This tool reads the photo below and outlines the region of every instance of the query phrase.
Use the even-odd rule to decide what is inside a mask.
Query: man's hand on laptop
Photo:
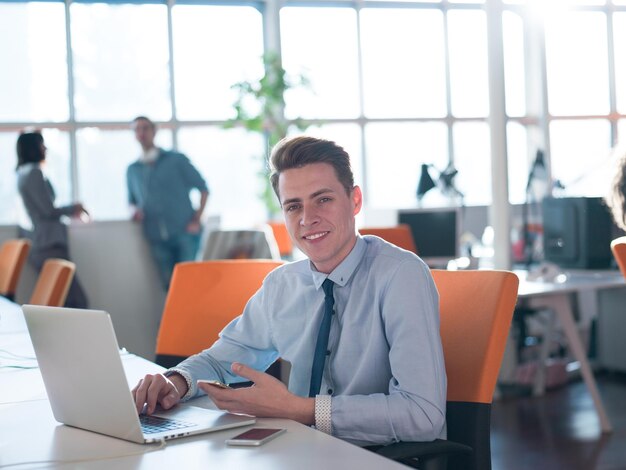
[[[135,401],[138,413],[152,414],[158,403],[164,409],[169,409],[179,402],[181,397],[187,392],[187,384],[184,378],[178,374],[173,374],[167,378],[162,374],[148,374],[131,390]]]
[[[244,414],[259,417],[288,418],[309,425],[314,424],[315,399],[300,397],[289,392],[286,386],[280,381],[266,373],[260,372],[238,363],[233,363],[232,372],[251,381],[255,384],[250,387],[234,389],[226,389],[199,382],[198,387],[205,391],[219,408],[234,413]]]

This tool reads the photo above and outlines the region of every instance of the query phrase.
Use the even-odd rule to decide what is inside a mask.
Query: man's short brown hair
[[[343,148],[332,141],[306,136],[299,136],[290,138],[284,138],[275,145],[270,156],[271,173],[270,180],[274,191],[280,200],[278,186],[279,174],[288,169],[299,168],[309,164],[318,163],[326,163],[332,166],[339,181],[349,196],[354,186],[354,178],[350,163],[349,155]]]

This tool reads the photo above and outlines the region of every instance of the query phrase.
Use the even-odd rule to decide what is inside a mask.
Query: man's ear
[[[354,208],[353,215],[357,215],[361,210],[362,206],[362,194],[361,190],[359,186],[354,186],[353,190],[351,195],[354,206]]]

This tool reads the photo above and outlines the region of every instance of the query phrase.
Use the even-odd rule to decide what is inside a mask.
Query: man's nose
[[[319,221],[319,217],[317,209],[314,205],[304,205],[301,215],[301,219],[300,224],[303,226],[308,226],[313,225]]]

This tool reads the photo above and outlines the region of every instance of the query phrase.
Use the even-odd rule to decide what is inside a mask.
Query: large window
[[[427,117],[444,117],[446,113],[446,72],[444,39],[444,18],[441,11],[432,9],[418,10],[364,8],[361,13],[361,40],[363,51],[364,103],[364,114],[370,118]]]
[[[289,91],[286,97],[286,116],[292,119],[298,117],[313,119],[357,118],[360,113],[359,99],[360,93],[358,65],[357,22],[356,11],[351,8],[286,8],[281,9],[281,42],[283,65],[291,76],[305,76],[310,82],[310,87],[300,87]]]
[[[0,52],[0,122],[28,121],[50,121],[59,122],[66,121],[69,115],[65,25],[64,7],[62,3],[0,3]]]
[[[560,181],[562,195],[603,195],[614,162],[609,150],[626,130],[626,6],[625,0],[541,2],[520,0],[485,1],[475,0],[362,0],[330,2],[325,0],[241,0],[72,2],[68,0],[33,1],[0,1],[0,42],[11,45],[0,50],[0,223],[16,223],[21,218],[15,182],[15,141],[20,130],[30,127],[41,128],[50,151],[47,169],[61,203],[81,200],[97,220],[128,218],[125,172],[140,150],[129,127],[131,118],[145,114],[159,123],[158,145],[182,150],[202,172],[210,187],[209,213],[219,213],[226,226],[252,226],[268,217],[259,196],[262,185],[258,175],[267,149],[262,135],[222,126],[233,115],[234,83],[262,76],[262,54],[269,49],[279,52],[289,77],[307,76],[310,86],[291,90],[286,94],[285,119],[303,119],[310,134],[335,140],[350,152],[358,185],[363,186],[366,209],[415,207],[415,193],[421,165],[430,164],[434,175],[451,165],[459,171],[455,181],[467,205],[491,204],[491,159],[508,157],[509,202],[523,203],[530,164],[538,150],[544,151],[552,178]],[[489,57],[488,37],[495,21],[501,22],[503,55]],[[491,138],[506,128],[506,155],[492,155]],[[498,97],[489,83],[490,73],[504,71],[504,96]],[[422,200],[423,205],[457,204],[435,190]],[[489,120],[490,100],[503,105],[505,123]]]
[[[182,4],[172,7],[173,24],[174,66],[177,117],[181,120],[223,120],[233,117],[232,104],[236,96],[229,86],[241,80],[262,77],[262,64],[259,59],[263,53],[262,18],[260,12],[250,7],[232,7]]]
[[[77,121],[127,121],[140,114],[148,116],[157,121],[169,120],[172,115],[169,91],[167,9],[165,5],[117,5],[72,3],[70,9],[71,31],[72,37],[73,75],[75,87],[74,102]]]

